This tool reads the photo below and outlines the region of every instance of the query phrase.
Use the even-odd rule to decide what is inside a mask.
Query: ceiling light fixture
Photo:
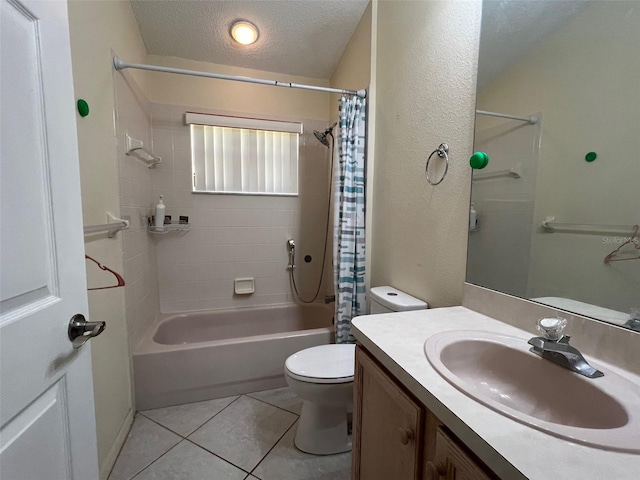
[[[231,28],[230,33],[233,39],[237,42],[243,45],[249,45],[254,43],[258,39],[259,33],[257,27],[253,24],[249,22],[244,20],[240,20],[232,24]]]

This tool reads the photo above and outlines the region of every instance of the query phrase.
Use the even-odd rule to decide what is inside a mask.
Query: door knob
[[[82,314],[76,314],[70,319],[68,330],[68,336],[72,343],[74,348],[79,348],[90,339],[100,334],[104,331],[106,324],[104,321],[98,322],[87,322],[85,318]]]

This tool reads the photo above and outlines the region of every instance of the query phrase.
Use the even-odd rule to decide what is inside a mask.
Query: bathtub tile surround
[[[325,456],[313,456],[298,451],[293,444],[298,416],[301,401],[287,388],[282,388],[233,397],[140,412],[109,480],[160,480],[213,478],[223,480],[318,480],[322,479],[349,480],[351,470],[351,453]],[[248,454],[251,458],[250,467],[241,467]],[[256,445],[260,446],[258,457],[250,456]],[[212,408],[208,415],[204,415],[205,407]],[[167,429],[182,433],[178,436]],[[194,426],[199,429],[192,434]],[[198,440],[199,436],[207,441]]]
[[[155,245],[147,232],[145,220],[154,204],[152,179],[155,172],[144,163],[134,157],[126,155],[125,133],[144,142],[144,147],[151,150],[151,107],[144,94],[128,72],[115,74],[116,109],[119,181],[120,185],[120,204],[122,217],[130,221],[130,227],[122,232],[123,239],[124,275],[126,280],[125,293],[126,314],[130,348],[133,349],[143,334],[155,320],[159,311],[158,277]]]
[[[191,435],[190,440],[215,454],[227,459],[234,464],[248,471],[253,470],[263,457],[291,426],[297,419],[296,415],[247,396],[243,396]]]
[[[324,130],[327,122],[303,120],[304,132],[300,140],[299,195],[294,197],[209,194],[191,194],[192,180],[189,126],[184,124],[184,112],[189,111],[235,115],[239,112],[223,112],[195,107],[151,104],[154,152],[163,158],[163,163],[153,169],[153,198],[164,194],[166,213],[175,219],[180,215],[188,215],[193,229],[186,235],[170,234],[156,237],[161,313],[168,313],[284,303],[292,302],[285,244],[287,239],[294,238],[298,247],[296,279],[306,297],[314,293],[320,273],[329,184],[329,150],[314,139],[313,129]],[[234,295],[233,280],[239,277],[255,277],[256,293],[245,296]],[[332,289],[331,278],[326,276],[319,298]],[[314,258],[310,264],[302,260],[307,253]]]

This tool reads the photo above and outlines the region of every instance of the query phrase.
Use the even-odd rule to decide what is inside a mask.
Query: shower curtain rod
[[[476,114],[491,116],[511,119],[526,122],[531,124],[535,124],[538,122],[538,118],[535,116],[527,117],[517,116],[506,114],[481,110],[476,110]]]
[[[130,63],[125,62],[115,55],[113,61],[114,67],[118,70],[130,68],[144,70],[195,76],[218,79],[235,81],[259,84],[273,86],[293,88],[351,95],[356,95],[362,98],[366,98],[366,90],[347,90],[316,86],[269,80],[240,76],[234,76],[205,72],[153,65]]]

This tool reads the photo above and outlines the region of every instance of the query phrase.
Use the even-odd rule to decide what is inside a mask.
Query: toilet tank
[[[380,286],[371,288],[370,293],[370,314],[398,312],[405,311],[428,309],[428,304],[423,301],[389,286]]]

